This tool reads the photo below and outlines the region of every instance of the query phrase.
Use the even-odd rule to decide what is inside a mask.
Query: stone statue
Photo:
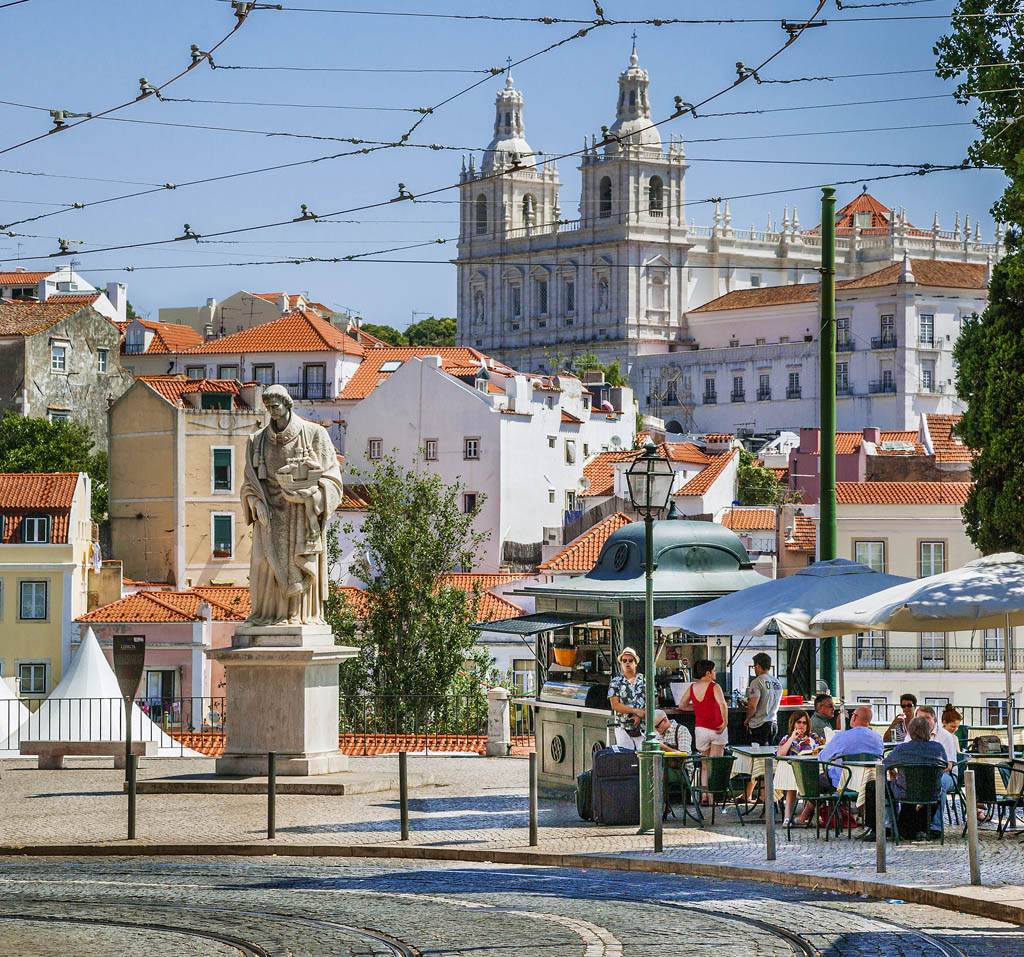
[[[253,529],[252,551],[249,580],[251,603],[250,625],[301,624],[324,625],[323,604],[328,594],[326,531],[329,520],[342,501],[343,483],[335,448],[325,428],[303,419],[292,411],[293,401],[282,385],[271,385],[263,392],[263,402],[271,417],[269,424],[248,438],[244,478],[240,493],[246,521]]]

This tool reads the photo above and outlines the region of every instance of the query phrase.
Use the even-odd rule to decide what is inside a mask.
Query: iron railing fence
[[[852,670],[925,671],[964,671],[973,672],[988,671],[1001,674],[1005,669],[1005,659],[1002,647],[954,648],[938,644],[920,647],[891,647],[874,644],[866,644],[862,647],[843,647],[843,669]],[[1024,671],[1024,649],[1013,651],[1012,671]],[[845,638],[844,643],[852,640]]]
[[[1005,693],[1001,694],[997,692],[992,695],[993,705],[980,705],[962,706],[953,701],[953,705],[963,717],[963,722],[970,730],[971,739],[990,728],[993,733],[1005,732],[1006,724]],[[889,724],[900,710],[898,702],[878,703],[858,700],[869,696],[860,695],[850,699],[847,703],[848,708],[854,707],[859,703],[870,703],[873,710],[872,724],[877,728]],[[928,698],[918,695],[919,703],[931,705],[940,719],[944,705],[940,699]],[[1024,707],[1014,707],[1014,726],[1017,731],[1018,742],[1024,716]]]

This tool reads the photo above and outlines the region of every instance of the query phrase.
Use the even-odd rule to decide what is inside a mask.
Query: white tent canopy
[[[4,740],[13,730],[18,728],[28,717],[28,711],[11,690],[6,681],[0,680],[0,741]]]
[[[0,749],[17,751],[21,742],[33,740],[86,741],[123,741],[125,736],[125,715],[122,695],[114,673],[106,659],[91,628],[87,628],[81,642],[59,684],[37,710],[22,721],[16,731],[8,731],[7,739]],[[188,749],[184,749],[155,724],[133,703],[131,710],[131,731],[133,741],[156,742],[159,756],[200,756]]]

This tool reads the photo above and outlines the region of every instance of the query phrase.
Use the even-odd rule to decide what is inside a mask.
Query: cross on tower
[[[512,60],[511,56],[509,56],[505,59],[507,59],[507,73],[510,73],[511,66]]]
[[[635,42],[638,36],[635,30],[634,31],[631,38],[632,38],[634,46],[635,46]]]

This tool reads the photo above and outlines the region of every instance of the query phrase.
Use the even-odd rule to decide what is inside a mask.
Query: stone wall
[[[961,482],[970,481],[970,470],[949,470],[938,467],[934,456],[924,455],[867,455],[866,460],[866,482]]]

